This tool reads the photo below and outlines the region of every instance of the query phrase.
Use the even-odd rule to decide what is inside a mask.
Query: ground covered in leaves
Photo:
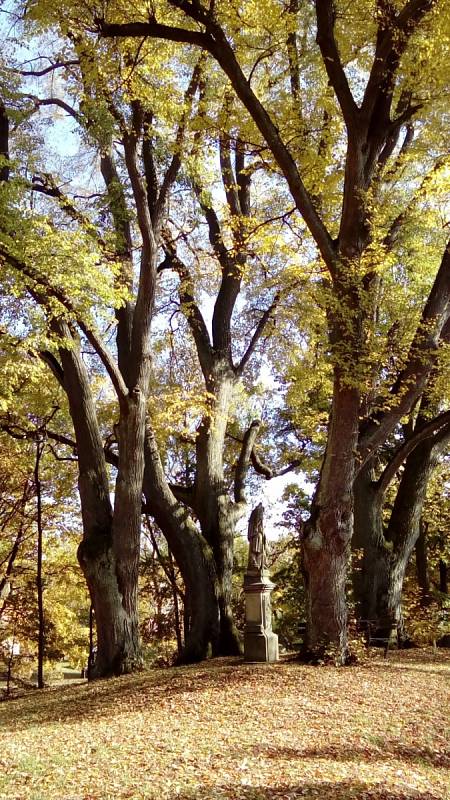
[[[0,704],[0,799],[5,800],[216,800],[288,800],[292,798],[342,799],[347,798],[444,800],[450,797],[448,740],[450,655],[410,651],[390,654],[387,660],[373,658],[365,664],[341,669],[286,663],[274,665],[245,665],[238,659],[221,659],[191,667],[155,670],[136,676],[45,690]]]

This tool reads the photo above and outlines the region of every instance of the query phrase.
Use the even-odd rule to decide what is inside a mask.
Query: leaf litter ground
[[[450,797],[448,768],[450,761],[448,746],[450,655],[411,651],[390,654],[387,661],[376,657],[352,668],[311,667],[289,662],[272,665],[247,665],[238,659],[220,659],[189,667],[152,670],[137,676],[52,688],[0,704],[0,800],[287,800],[295,798],[397,800],[445,800]]]

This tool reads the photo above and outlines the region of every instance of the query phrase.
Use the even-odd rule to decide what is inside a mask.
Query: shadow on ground
[[[416,747],[409,745],[404,745],[397,740],[390,740],[383,738],[379,745],[359,747],[353,743],[344,748],[339,746],[299,748],[291,747],[267,747],[260,745],[251,748],[251,754],[269,760],[297,760],[324,759],[342,762],[352,762],[377,763],[394,759],[414,763],[421,765],[425,764],[440,768],[450,767],[450,751],[436,751],[429,747]]]
[[[179,668],[157,668],[135,675],[96,681],[92,683],[79,683],[75,686],[59,686],[41,690],[34,690],[24,696],[8,699],[0,704],[0,728],[15,730],[24,730],[36,725],[42,726],[59,722],[96,719],[100,713],[116,712],[121,704],[135,709],[169,700],[181,694],[197,693],[217,687],[242,685],[259,682],[262,670],[266,684],[270,684],[271,679],[277,682],[281,679],[267,669],[267,665],[245,665],[240,658],[211,660],[204,665]],[[301,680],[301,675],[296,675],[295,680]]]
[[[378,784],[368,787],[365,783],[350,781],[344,781],[340,783],[327,781],[316,781],[282,787],[254,786],[225,786],[210,788],[197,787],[192,793],[175,793],[169,800],[295,800],[302,798],[321,800],[393,800],[443,800],[442,795],[432,792],[400,788],[396,790],[387,789],[383,784]]]

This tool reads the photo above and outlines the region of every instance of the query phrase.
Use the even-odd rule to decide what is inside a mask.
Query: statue
[[[264,512],[263,505],[260,503],[252,512],[250,516],[248,528],[249,553],[247,569],[261,572],[265,569],[266,541],[263,528],[263,516]]]
[[[249,662],[261,662],[272,663],[278,661],[278,636],[272,631],[272,613],[270,596],[274,586],[269,577],[266,567],[266,541],[263,525],[264,506],[260,503],[251,513],[248,528],[249,553],[247,571],[244,577],[245,607],[244,659]]]

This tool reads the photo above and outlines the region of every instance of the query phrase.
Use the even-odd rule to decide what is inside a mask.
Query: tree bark
[[[235,507],[228,495],[228,488],[225,483],[224,474],[223,454],[226,429],[235,382],[235,378],[228,366],[218,359],[214,365],[208,386],[208,390],[213,397],[209,414],[204,417],[198,431],[196,443],[197,466],[194,490],[193,506],[198,516],[203,536],[211,548],[214,557],[217,579],[217,589],[220,618],[220,628],[216,654],[225,655],[239,655],[242,651],[240,636],[234,624],[231,601],[235,527],[237,516]]]
[[[356,481],[355,494],[357,504],[355,544],[364,546],[363,568],[358,598],[363,618],[371,622],[379,637],[396,639],[400,645],[406,638],[401,599],[406,568],[420,535],[420,520],[429,480],[448,437],[443,431],[419,443],[407,458],[388,524],[384,528],[382,517],[383,497],[377,489],[377,485],[368,480],[366,471],[361,472]]]
[[[124,586],[127,573],[131,580],[135,574],[136,556],[124,547],[121,556],[130,562],[122,565],[118,573],[113,533],[113,513],[110,500],[110,489],[102,441],[87,373],[76,341],[65,323],[58,323],[58,334],[69,340],[70,348],[59,348],[64,377],[64,387],[67,393],[77,443],[79,475],[78,480],[83,523],[83,538],[78,549],[78,559],[89,589],[92,604],[94,609],[97,633],[97,655],[89,677],[95,678],[122,674],[138,668],[141,663],[139,638],[136,624],[137,610],[134,606],[136,593],[133,588]],[[128,523],[124,520],[125,527],[121,532],[124,539],[128,536]],[[115,541],[120,540],[116,521]]]
[[[175,498],[167,483],[152,428],[147,420],[145,444],[145,466],[143,488],[147,509],[162,531],[174,556],[183,578],[189,610],[190,623],[187,630],[185,625],[185,641],[180,660],[186,663],[199,661],[207,657],[210,652],[217,654],[219,633],[219,612],[216,570],[212,550],[195,525],[187,508]]]
[[[380,623],[397,630],[399,642],[403,641],[405,637],[401,600],[404,577],[409,560],[420,534],[420,520],[429,480],[436,466],[441,449],[439,445],[434,444],[432,439],[419,444],[407,459],[396,497],[386,533],[387,541],[392,544],[388,585],[382,598],[379,613]]]
[[[427,542],[428,524],[421,518],[419,534],[415,547],[417,581],[421,591],[421,602],[422,606],[428,605],[430,599],[429,595],[430,589],[430,580],[428,566],[428,546]]]
[[[39,689],[44,688],[44,668],[45,646],[45,626],[44,603],[43,564],[43,530],[42,507],[42,490],[40,476],[40,464],[44,448],[44,443],[38,438],[36,445],[34,472],[34,481],[36,497],[37,550],[36,580],[38,615],[38,652],[37,675],[37,684]]]
[[[389,549],[384,537],[382,510],[383,495],[378,491],[374,479],[372,464],[368,463],[357,476],[354,487],[355,499],[355,527],[353,545],[354,549],[358,551],[358,562],[353,573],[353,584],[357,616],[365,627],[376,625],[379,605],[379,594],[387,584],[389,568]]]
[[[441,593],[448,594],[448,566],[447,562],[440,558],[439,563],[439,590]]]
[[[333,658],[339,665],[348,661],[346,580],[350,554],[350,546],[353,529],[353,487],[358,426],[359,395],[357,390],[343,387],[340,382],[339,374],[336,375],[329,437],[318,487],[312,503],[310,520],[306,523],[303,544],[303,567],[306,578],[307,608],[306,654],[314,659]]]

